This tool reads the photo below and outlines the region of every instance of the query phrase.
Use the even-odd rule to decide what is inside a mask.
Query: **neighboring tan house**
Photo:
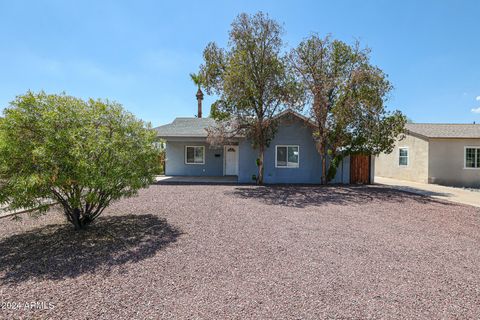
[[[397,141],[393,152],[389,154],[382,154],[376,158],[375,171],[376,176],[427,183],[468,187],[480,187],[480,124],[424,124],[406,124],[407,133],[404,139]]]
[[[212,146],[207,143],[207,128],[215,125],[215,120],[208,118],[201,118],[201,107],[199,103],[199,117],[183,118],[176,118],[172,123],[155,128],[158,138],[166,140],[166,153],[165,174],[169,176],[236,176],[239,183],[252,183],[258,173],[256,162],[258,155],[258,150],[252,148],[251,142],[243,137],[237,137],[230,145]],[[264,155],[264,183],[291,183],[314,184],[320,183],[321,173],[321,162],[312,135],[311,124],[307,118],[291,110],[287,110],[277,116],[278,124],[278,129]],[[366,183],[373,182],[373,157],[365,156],[353,156],[345,158],[339,167],[332,183]],[[350,171],[351,164],[355,170]]]

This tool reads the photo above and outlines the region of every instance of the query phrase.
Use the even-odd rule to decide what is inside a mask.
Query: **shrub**
[[[0,193],[0,203],[7,204],[9,209],[32,208],[37,215],[47,211],[49,199],[57,202],[62,206],[66,217],[74,226],[76,230],[82,229],[96,219],[110,203],[118,199],[135,195],[138,190],[149,185],[153,180],[154,173],[158,160],[158,152],[153,144],[155,135],[149,126],[124,110],[121,105],[115,102],[90,99],[86,101],[63,94],[57,95],[28,92],[24,95],[18,96],[4,111],[4,117],[0,124],[0,175],[4,181]]]

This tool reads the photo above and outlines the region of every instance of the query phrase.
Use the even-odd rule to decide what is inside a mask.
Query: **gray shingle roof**
[[[207,137],[207,133],[206,129],[211,126],[215,125],[215,120],[211,118],[194,118],[180,117],[175,119],[172,123],[154,128],[157,132],[157,136],[161,138],[162,137]]]
[[[480,124],[436,124],[414,123],[410,123],[406,125],[407,131],[429,138],[480,138]]]
[[[182,117],[177,117],[172,123],[161,126],[154,128],[157,133],[157,137],[161,138],[178,137],[207,137],[207,133],[206,129],[209,127],[213,127],[216,123],[214,119],[210,118]],[[289,114],[292,114],[297,117],[304,121],[309,122],[310,120],[306,117],[295,111],[288,109],[275,116],[279,118]]]

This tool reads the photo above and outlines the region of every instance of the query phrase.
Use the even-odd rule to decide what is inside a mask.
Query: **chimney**
[[[197,99],[198,103],[198,112],[197,116],[198,118],[202,118],[202,107],[203,93],[200,88],[199,88],[196,94]]]

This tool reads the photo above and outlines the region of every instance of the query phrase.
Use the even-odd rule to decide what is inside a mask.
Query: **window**
[[[279,168],[298,168],[299,166],[299,146],[287,146],[280,145],[276,146],[276,167]]]
[[[480,168],[480,147],[465,147],[465,168]]]
[[[402,166],[408,166],[408,148],[404,147],[403,148],[399,148],[399,165]]]
[[[203,146],[186,146],[185,149],[185,163],[188,164],[204,164],[205,162],[205,147]]]

